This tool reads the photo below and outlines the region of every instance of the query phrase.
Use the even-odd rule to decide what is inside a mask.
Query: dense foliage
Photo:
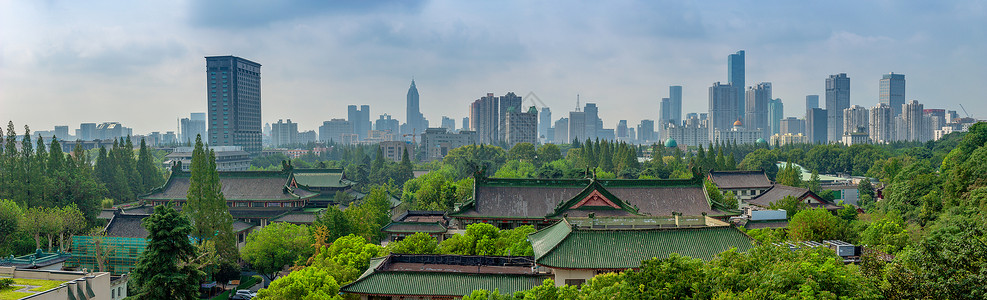
[[[196,248],[190,243],[188,238],[192,233],[192,227],[188,219],[172,207],[160,205],[154,208],[154,213],[144,220],[143,225],[149,234],[147,247],[140,257],[137,265],[132,272],[134,297],[138,299],[198,299],[199,280],[203,275],[194,261],[197,254]]]

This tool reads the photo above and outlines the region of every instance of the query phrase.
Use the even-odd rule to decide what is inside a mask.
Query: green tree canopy
[[[343,298],[338,294],[340,286],[326,269],[315,267],[306,267],[293,272],[272,282],[268,288],[259,290],[256,299],[262,300],[265,299],[297,299],[342,300]]]
[[[144,219],[143,225],[148,233],[148,244],[132,273],[135,295],[139,299],[198,299],[199,282],[202,272],[190,262],[196,257],[196,252],[188,237],[193,231],[189,220],[174,209],[168,206],[159,205],[155,207],[154,213]]]
[[[271,280],[279,271],[297,261],[310,256],[315,251],[312,247],[314,242],[306,226],[280,222],[271,224],[258,230],[251,232],[247,237],[245,246],[240,250],[242,258],[261,274]]]

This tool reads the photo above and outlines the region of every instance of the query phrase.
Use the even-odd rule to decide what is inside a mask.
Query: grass
[[[14,285],[22,285],[41,286],[36,288],[30,289],[30,291],[41,292],[57,287],[65,281],[44,280],[36,279],[28,279],[14,278]],[[11,300],[20,299],[29,296],[34,295],[34,293],[14,292],[23,288],[23,286],[12,286],[0,291],[0,300]]]

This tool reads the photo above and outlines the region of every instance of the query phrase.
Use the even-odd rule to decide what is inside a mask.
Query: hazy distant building
[[[584,135],[589,139],[604,138],[600,136],[600,129],[603,129],[600,125],[602,122],[599,117],[598,108],[595,103],[585,103],[583,110],[585,118],[584,122],[585,128]],[[572,119],[571,115],[569,119]]]
[[[505,141],[510,148],[519,143],[525,143],[538,144],[538,138],[537,129],[538,111],[533,105],[525,113],[516,108],[512,106],[507,112],[504,124]]]
[[[946,116],[946,111],[943,109],[924,109],[923,113],[926,119],[926,139],[932,140],[935,139],[933,134],[931,132],[935,131],[940,129],[948,124]]]
[[[869,130],[870,138],[873,143],[888,143],[896,140],[894,132],[896,118],[892,109],[887,103],[880,103],[870,110]]]
[[[567,140],[578,140],[580,143],[590,138],[586,132],[586,113],[581,111],[575,111],[569,113],[568,123],[569,127],[568,132],[568,136]]]
[[[569,118],[560,118],[559,120],[555,121],[553,130],[554,132],[553,136],[552,141],[557,144],[566,144],[571,142],[571,139],[569,137]]]
[[[69,127],[67,126],[54,126],[54,133],[53,135],[59,140],[64,141],[69,140],[72,138],[69,134]]]
[[[319,137],[321,141],[329,142],[330,141],[337,143],[347,144],[352,142],[353,128],[352,123],[344,119],[332,119],[332,120],[323,122],[323,125],[319,127]]]
[[[745,100],[744,89],[746,85],[745,78],[745,52],[742,50],[728,56],[728,83],[735,88],[734,93],[737,95],[733,98],[736,102],[735,106],[740,108],[732,119],[734,120],[738,120],[744,117],[743,107],[745,107],[746,102]]]
[[[902,113],[902,108],[905,103],[905,96],[906,86],[905,75],[892,73],[883,75],[880,81],[879,92],[879,103],[888,104],[892,109],[894,115],[896,116]]]
[[[358,135],[359,139],[363,140],[367,138],[372,127],[372,124],[370,118],[370,105],[361,105],[359,108],[355,105],[349,105],[348,108],[347,120],[353,125],[353,133]]]
[[[784,146],[791,144],[801,144],[810,143],[810,139],[807,136],[800,133],[794,134],[788,133],[783,134],[775,134],[771,136],[770,141],[770,145]]]
[[[404,152],[408,152],[409,160],[414,160],[414,151],[413,147],[409,142],[401,141],[384,141],[379,144],[384,158],[394,162],[401,162],[403,159]]]
[[[96,131],[97,123],[82,123],[79,128],[76,132],[76,138],[80,140],[87,141],[98,139],[96,135]]]
[[[113,139],[117,139],[133,135],[132,134],[132,129],[125,127],[118,122],[105,122],[96,126],[95,131],[95,135],[94,139],[104,140]]]
[[[775,98],[777,99],[770,100],[768,104],[768,114],[769,126],[771,130],[771,134],[776,134],[780,133],[780,122],[784,117],[784,104],[780,98]]]
[[[206,127],[206,113],[191,113],[189,118],[182,118],[180,121],[180,143],[195,143],[197,136],[201,136],[203,143],[208,143],[208,137]]]
[[[926,126],[923,111],[925,106],[916,100],[912,100],[902,106],[902,119],[907,133],[905,141],[918,141],[923,142],[931,139],[931,132],[925,132],[927,131],[932,131]]]
[[[710,141],[707,123],[708,120],[700,119],[697,114],[689,114],[682,124],[677,126],[670,126],[667,130],[662,132],[661,139],[666,141],[669,139],[675,140],[678,145],[694,146],[705,145]]]
[[[470,130],[470,119],[469,117],[465,117],[462,119],[462,123],[461,126],[462,130]]]
[[[510,92],[499,98],[499,130],[500,141],[507,141],[506,122],[507,116],[510,110],[513,108],[515,112],[523,112],[521,105],[523,99],[512,92]]]
[[[277,147],[289,145],[293,145],[298,143],[298,124],[292,122],[289,118],[287,122],[280,120],[276,123],[272,124],[271,141],[271,145]]]
[[[413,79],[407,93],[406,100],[406,120],[407,124],[406,131],[401,133],[405,134],[421,134],[427,127],[427,125],[421,112],[420,113],[419,92]]]
[[[307,130],[309,131],[298,132],[296,142],[299,144],[306,145],[310,143],[315,143],[318,139],[317,132],[313,130]]]
[[[844,135],[855,133],[869,133],[869,116],[868,109],[858,105],[854,105],[844,110],[843,115],[843,121]]]
[[[805,122],[806,130],[807,135],[812,143],[826,144],[829,140],[828,135],[828,114],[827,110],[819,108],[813,108],[808,110]]]
[[[499,126],[499,99],[491,93],[487,93],[487,95],[478,99],[471,103],[470,110],[470,128],[478,134],[478,143],[493,144],[497,143],[500,135],[498,130]]]
[[[259,154],[262,149],[262,141],[260,64],[236,56],[213,56],[206,58],[208,113],[208,124],[209,142],[211,146],[241,146],[243,150],[253,155]]]
[[[709,132],[708,136],[712,139],[714,131],[719,130],[726,131],[732,129],[734,122],[740,119],[739,115],[742,110],[736,98],[738,94],[735,87],[729,84],[724,85],[719,82],[715,82],[709,89],[709,119],[708,128]]]
[[[627,121],[625,120],[619,120],[616,129],[616,137],[619,139],[627,139],[628,137],[628,130]]]
[[[374,126],[374,130],[379,131],[386,132],[397,135],[400,134],[399,128],[400,124],[398,120],[392,119],[390,115],[386,114],[382,114],[375,122]]]
[[[478,141],[478,134],[474,131],[462,130],[457,133],[450,133],[444,128],[428,128],[421,137],[421,142],[426,154],[426,161],[441,159],[453,149],[467,145],[476,144]]]
[[[770,131],[768,115],[768,105],[772,99],[772,90],[770,82],[762,82],[748,89],[746,95],[745,116],[744,120],[745,128],[752,130],[760,129],[762,133],[761,138],[766,140],[769,136]]]
[[[807,110],[814,108],[820,108],[819,103],[819,95],[808,95],[807,94],[805,103],[806,109]]]
[[[210,146],[209,149],[215,152],[216,166],[219,172],[231,171],[246,171],[249,169],[251,160],[248,152],[243,151],[243,148],[239,146]],[[194,147],[177,147],[173,152],[165,156],[163,165],[170,167],[175,162],[181,162],[182,171],[188,172],[191,165],[192,156]]]
[[[850,78],[844,73],[840,73],[835,75],[830,75],[826,80],[826,110],[828,114],[828,136],[831,141],[839,141],[844,133],[843,124],[843,111],[850,106]]]
[[[552,123],[552,117],[550,109],[547,107],[543,107],[541,111],[539,116],[539,120],[538,129],[539,139],[547,142],[552,140],[548,137],[551,135]]]
[[[805,135],[805,120],[794,117],[789,117],[780,121],[779,135],[784,135],[788,134],[793,135],[798,135],[800,134]],[[805,138],[808,138],[807,134]]]
[[[640,121],[639,125],[637,125],[637,140],[642,143],[657,142],[657,139],[655,135],[655,124],[653,120],[644,119]],[[681,125],[681,122],[678,123]]]
[[[669,86],[669,100],[670,98],[669,109],[668,122],[677,124],[681,124],[682,120],[682,86]]]
[[[453,132],[456,130],[455,125],[455,120],[451,118],[442,115],[441,120],[441,127],[446,128],[449,132]]]

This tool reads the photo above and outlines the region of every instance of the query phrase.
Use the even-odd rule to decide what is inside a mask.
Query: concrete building
[[[80,128],[76,130],[76,138],[83,141],[90,141],[99,139],[96,134],[96,130],[97,124],[95,123],[80,123]]]
[[[677,124],[681,124],[683,119],[682,116],[682,86],[673,86],[675,85],[669,87],[669,97],[670,101],[669,110],[670,111],[669,116],[668,122]]]
[[[314,143],[318,141],[318,139],[317,132],[313,130],[307,130],[309,131],[298,132],[296,142],[299,144],[305,144]]]
[[[888,143],[896,140],[894,129],[895,118],[894,111],[887,103],[880,103],[870,110],[869,130],[870,138],[873,143]]]
[[[902,111],[902,107],[905,103],[905,96],[906,86],[905,75],[892,73],[883,75],[880,81],[879,94],[879,103],[886,104],[892,108],[893,116],[901,115]]]
[[[462,146],[476,144],[479,139],[477,132],[473,131],[462,130],[457,133],[450,133],[444,128],[428,128],[421,138],[422,147],[424,147],[426,155],[425,161],[430,161],[443,158],[451,150]]]
[[[348,144],[347,141],[351,141],[353,132],[353,126],[351,122],[343,119],[333,119],[325,122],[319,128],[319,138],[323,141],[327,142],[332,141],[338,143]],[[346,140],[344,142],[344,135]]]
[[[935,139],[934,131],[939,130],[948,125],[946,111],[943,109],[924,109],[923,114],[926,119],[926,124],[927,129],[925,129],[926,138],[930,140]]]
[[[724,85],[716,81],[709,89],[709,124],[708,122],[709,137],[713,138],[715,130],[727,131],[733,128],[733,124],[741,118],[742,107],[736,99],[738,93],[735,87],[729,84]]]
[[[196,140],[197,136],[201,136],[203,143],[208,144],[208,136],[206,128],[206,113],[191,113],[189,118],[182,118],[180,121],[180,132],[179,138],[181,143],[185,143],[194,144]]]
[[[244,152],[242,147],[238,146],[210,146],[209,150],[215,151],[217,171],[245,171],[249,169],[251,160],[249,152]],[[194,147],[177,147],[173,152],[165,156],[163,164],[165,168],[170,168],[175,162],[180,162],[182,171],[188,172],[191,164]]]
[[[763,139],[767,139],[771,132],[770,123],[768,116],[768,105],[772,100],[772,90],[770,82],[762,82],[748,89],[746,94],[745,115],[743,121],[747,129],[753,130],[757,129],[761,130]]]
[[[252,155],[260,154],[262,149],[261,90],[260,64],[243,58],[232,56],[215,56],[206,58],[208,119],[208,131],[210,146],[239,146]]]
[[[568,141],[577,140],[582,142],[590,138],[586,131],[586,113],[581,111],[575,111],[569,113],[568,123],[569,127],[568,132]]]
[[[478,99],[471,103],[470,110],[470,129],[476,132],[478,136],[478,143],[495,144],[499,141],[499,99],[492,93],[487,93],[487,95]]]
[[[71,135],[69,135],[69,127],[67,126],[54,126],[54,133],[53,135],[59,140],[68,140],[72,139]]]
[[[749,129],[745,128],[742,122],[738,120],[730,130],[724,130],[718,129],[714,130],[713,136],[711,138],[711,143],[722,143],[733,142],[737,144],[754,144],[758,142],[767,142],[767,140],[763,138],[763,129],[759,128],[755,129]]]
[[[922,142],[930,140],[932,138],[930,129],[926,124],[923,112],[925,106],[916,100],[912,100],[902,106],[902,121],[906,131],[905,138],[906,141],[918,141]]]
[[[830,141],[839,141],[844,132],[843,125],[843,111],[850,107],[850,79],[845,72],[840,74],[830,75],[826,80],[826,100],[827,122],[828,128],[827,133]]]
[[[538,132],[540,141],[549,142],[553,139],[548,137],[553,134],[549,133],[552,131],[552,115],[550,109],[544,106],[540,112],[539,117]]]
[[[506,123],[509,112],[513,111],[516,112],[523,112],[521,105],[523,99],[512,92],[509,92],[503,96],[499,97],[499,112],[498,116],[499,120],[499,141],[507,141],[507,129],[508,127]],[[536,122],[537,120],[537,112],[536,114]]]
[[[379,146],[381,147],[382,153],[385,158],[395,162],[401,162],[403,158],[404,152],[407,151],[409,155],[409,159],[413,161],[414,159],[414,151],[413,147],[410,143],[403,141],[383,141],[385,142],[380,142]]]
[[[442,116],[441,121],[441,127],[446,128],[449,132],[453,132],[456,131],[455,124],[455,120],[446,116]]]
[[[107,272],[88,272],[50,270],[18,269],[14,267],[0,267],[0,277],[11,278],[14,282],[15,287],[19,290],[13,299],[24,297],[20,299],[44,300],[82,299],[101,300],[110,300],[123,299],[128,296],[127,288],[129,279],[129,275],[113,276]],[[46,288],[41,291],[34,291],[39,289],[30,287],[41,285]],[[29,287],[21,289],[17,287]]]
[[[696,115],[692,115],[684,121],[682,125],[678,126],[671,126],[665,131],[661,132],[661,139],[666,141],[670,139],[675,140],[677,145],[690,146],[694,146],[705,145],[710,141],[707,120],[701,120]]]
[[[572,140],[569,137],[569,118],[561,118],[555,122],[553,130],[554,132],[553,136],[552,141],[557,144],[562,144],[571,143]]]
[[[507,144],[509,148],[519,143],[530,143],[534,145],[538,143],[537,125],[538,113],[537,109],[532,105],[526,112],[522,112],[518,109],[513,107],[508,110],[504,124],[504,131],[505,138],[504,140]]]
[[[775,98],[777,99],[770,100],[768,104],[768,114],[769,126],[771,129],[771,134],[775,134],[780,133],[780,122],[784,117],[784,104],[780,98]]]
[[[852,133],[847,133],[842,136],[841,141],[843,144],[849,146],[859,144],[867,144],[871,143],[868,133],[858,132]]]
[[[803,119],[799,119],[795,117],[789,117],[780,121],[780,129],[778,134],[783,135],[790,134],[792,135],[805,134],[805,122]]]
[[[628,137],[628,131],[627,120],[619,120],[617,125],[616,132],[616,137],[619,139],[627,139]]]
[[[664,130],[671,121],[671,98],[662,98],[659,103],[659,118],[658,122],[659,126],[659,129]]]
[[[654,121],[645,119],[640,121],[639,125],[637,125],[637,140],[641,143],[649,143],[658,141],[655,131]],[[679,121],[678,124],[682,124]]]
[[[583,108],[585,118],[584,122],[585,128],[584,135],[589,139],[604,138],[601,137],[602,121],[599,117],[599,113],[597,105],[594,103],[586,103]],[[569,119],[572,119],[571,115]]]
[[[396,135],[400,134],[399,128],[400,124],[398,120],[392,119],[390,115],[386,114],[382,114],[375,122],[374,126],[374,130],[378,131],[385,132]]]
[[[807,110],[814,108],[820,108],[819,103],[819,95],[808,95],[806,96],[805,105]]]
[[[801,133],[794,134],[790,133],[783,134],[776,134],[772,135],[770,141],[770,145],[784,146],[791,144],[803,144],[810,143],[810,139],[805,135]]]
[[[271,145],[277,147],[298,144],[298,124],[292,122],[289,118],[287,122],[280,120],[276,123],[272,124],[271,141]]]
[[[744,108],[746,104],[744,90],[746,86],[745,75],[745,52],[742,50],[728,56],[728,82],[730,86],[734,87],[736,96],[732,98],[736,103],[734,106],[738,108],[736,115],[732,117],[731,123],[744,117]],[[720,129],[715,124],[710,127]]]
[[[103,140],[118,139],[133,135],[132,134],[132,129],[125,127],[118,122],[103,122],[96,126],[94,132],[94,139]]]
[[[826,109],[814,108],[807,111],[807,114],[805,122],[806,134],[812,143],[816,143],[825,144],[829,142],[828,135],[828,113]]]
[[[369,132],[372,128],[370,118],[370,109],[369,105],[363,105],[358,109],[356,105],[349,105],[348,108],[347,120],[353,125],[353,133],[358,135],[360,140],[364,140],[369,136]]]
[[[844,130],[843,135],[855,133],[869,133],[869,114],[867,109],[857,104],[843,110],[843,126]]]

